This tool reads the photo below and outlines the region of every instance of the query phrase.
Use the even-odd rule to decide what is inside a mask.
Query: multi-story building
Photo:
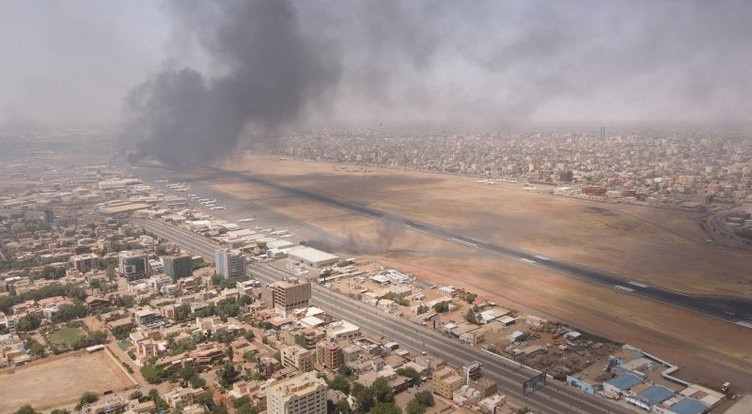
[[[129,281],[145,278],[149,274],[148,255],[143,252],[129,251],[124,251],[119,254],[119,267],[121,275]]]
[[[464,383],[463,379],[456,371],[449,367],[445,367],[433,374],[432,382],[433,388],[433,392],[438,395],[451,400],[455,391],[461,388]]]
[[[83,253],[85,254],[75,255],[70,257],[70,261],[73,265],[75,269],[82,273],[86,273],[98,268],[99,261],[99,257],[95,254],[89,253]]]
[[[246,265],[245,256],[240,251],[234,250],[216,250],[215,255],[215,268],[218,275],[225,277],[235,277],[244,276],[246,273]]]
[[[342,348],[335,343],[331,342],[319,343],[317,346],[317,356],[318,362],[328,369],[335,370],[344,364],[344,354]]]
[[[297,345],[293,345],[281,349],[280,352],[281,361],[283,366],[291,366],[301,371],[306,372],[313,370],[313,352]]]
[[[327,388],[326,383],[323,379],[319,378],[313,373],[305,373],[299,376],[281,381],[270,386],[267,390],[267,414],[326,414],[327,410],[327,403],[326,394]]]
[[[271,286],[272,294],[272,304],[274,309],[285,317],[290,312],[296,309],[308,307],[311,296],[311,287],[310,282],[296,281],[280,281],[275,283]]]
[[[174,281],[180,278],[189,277],[192,275],[193,265],[191,256],[187,255],[177,255],[171,256],[163,257],[163,261],[165,273]]]

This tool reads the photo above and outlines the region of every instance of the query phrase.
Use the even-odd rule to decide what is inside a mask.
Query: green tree
[[[376,403],[370,411],[371,414],[402,414],[401,408],[397,406],[393,403]]]
[[[349,382],[345,376],[339,374],[334,377],[329,385],[329,388],[341,391],[346,394],[349,394],[350,390],[350,386]]]
[[[86,392],[82,394],[76,407],[77,410],[79,410],[86,405],[91,404],[99,400],[98,396],[95,393],[91,392]]]
[[[449,303],[446,301],[442,301],[435,304],[434,303],[433,309],[438,313],[445,313],[449,311]]]
[[[408,403],[406,407],[406,413],[409,414],[422,414],[426,410],[425,409],[417,400],[413,399],[408,402]]]
[[[387,379],[383,377],[378,377],[374,382],[370,388],[373,392],[374,400],[378,403],[394,403],[394,393],[393,389],[389,384]]]
[[[422,304],[418,306],[417,310],[417,314],[420,315],[426,313],[430,308],[427,306],[423,304]]]
[[[396,370],[397,374],[410,379],[413,385],[420,385],[421,381],[420,375],[414,368],[410,367],[401,367]]]
[[[140,368],[140,372],[143,377],[148,383],[153,384],[157,384],[161,383],[165,375],[164,368],[156,366],[153,363],[147,362]]]
[[[223,387],[227,389],[231,387],[233,383],[237,381],[240,373],[230,362],[226,362],[223,366],[217,373],[217,380]]]
[[[355,412],[362,414],[369,412],[374,405],[375,404],[373,392],[369,387],[366,387],[359,383],[355,383],[352,388],[352,394],[355,399]]]
[[[42,345],[37,341],[33,339],[31,339],[27,341],[26,345],[27,351],[28,349],[29,354],[35,357],[39,357],[44,356],[45,351],[45,347]]]
[[[468,303],[472,304],[475,300],[477,297],[477,295],[472,293],[467,293],[465,296],[465,301]]]
[[[332,404],[331,408],[328,407],[328,414],[351,414],[352,410],[347,400],[343,399],[336,403]]]
[[[38,412],[33,409],[31,405],[27,404],[19,408],[15,411],[15,414],[39,414]]]
[[[475,312],[472,308],[470,308],[465,315],[465,320],[470,323],[474,324],[478,324],[477,318]]]
[[[427,391],[421,391],[415,394],[415,395],[414,399],[419,402],[422,406],[428,407],[433,406],[435,405],[435,401],[432,393],[431,392],[426,390]]]
[[[341,365],[337,370],[338,374],[348,377],[352,376],[353,372],[351,368],[349,366],[345,365]]]
[[[141,391],[137,390],[136,390],[129,395],[129,399],[132,400],[140,400],[142,397],[143,399],[143,394]]]
[[[23,332],[27,332],[32,331],[40,327],[41,322],[41,318],[32,314],[28,314],[19,319],[17,326],[18,331]]]

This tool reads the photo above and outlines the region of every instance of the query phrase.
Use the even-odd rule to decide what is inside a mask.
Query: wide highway
[[[623,414],[636,412],[612,402],[560,385],[549,378],[546,384],[529,391],[523,395],[522,382],[538,374],[534,370],[482,350],[443,336],[427,328],[387,314],[314,283],[312,287],[314,304],[335,317],[347,320],[360,326],[364,331],[394,340],[416,353],[426,351],[442,359],[451,365],[459,367],[473,361],[481,361],[485,375],[498,383],[500,390],[511,398],[541,413],[562,414],[597,414],[606,413]],[[187,252],[204,257],[208,261],[213,261],[215,250],[220,247],[217,243],[186,230],[156,220],[133,220],[134,224],[141,225],[159,236],[177,243]],[[291,275],[262,264],[251,268],[252,275],[266,284]],[[373,316],[378,312],[378,317]]]
[[[752,300],[746,298],[722,296],[694,295],[650,285],[646,283],[632,280],[623,276],[553,258],[516,248],[475,238],[447,229],[394,214],[374,209],[350,202],[284,185],[262,178],[233,171],[215,169],[217,173],[274,189],[283,193],[307,199],[325,205],[361,215],[390,224],[404,227],[451,242],[520,261],[527,264],[541,267],[584,280],[588,282],[604,286],[625,294],[633,295],[677,307],[752,329]]]

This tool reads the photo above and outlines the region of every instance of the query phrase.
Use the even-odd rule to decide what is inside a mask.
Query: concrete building
[[[338,344],[331,342],[326,343],[319,343],[317,346],[317,358],[319,363],[328,369],[337,370],[340,366],[344,365],[344,354],[342,349]]]
[[[293,259],[301,262],[309,266],[316,267],[322,267],[336,263],[339,259],[339,257],[310,247],[304,247],[291,250],[288,252],[288,256]]]
[[[438,395],[448,399],[452,399],[454,392],[460,389],[464,384],[463,378],[459,375],[458,375],[456,371],[449,367],[445,367],[433,374],[432,382],[433,388],[433,392]]]
[[[311,296],[311,287],[310,282],[294,281],[280,281],[271,285],[271,300],[273,308],[279,313],[286,317],[288,313],[294,310],[308,307]]]
[[[293,345],[281,349],[280,352],[281,362],[283,366],[288,366],[293,367],[303,372],[307,372],[313,370],[314,357],[313,352],[297,345]]]
[[[238,277],[246,275],[246,262],[245,257],[239,250],[216,250],[215,255],[215,268],[218,275],[225,277]]]
[[[346,321],[342,320],[343,321],[334,322],[328,325],[326,331],[327,339],[331,341],[336,342],[342,340],[347,340],[355,338],[361,336],[360,327],[356,325]]]
[[[267,414],[326,414],[327,410],[326,392],[327,390],[326,382],[322,379],[316,377],[315,373],[305,373],[299,376],[281,381],[270,386],[267,390]]]
[[[163,257],[163,261],[165,272],[173,281],[177,281],[177,279],[191,276],[193,268],[192,259],[190,255],[177,255],[171,256]]]
[[[98,268],[99,261],[99,257],[95,254],[91,253],[83,253],[85,254],[75,255],[70,257],[70,261],[76,270],[82,273],[86,273]]]
[[[121,275],[129,281],[145,278],[149,274],[148,255],[143,252],[129,251],[124,251],[119,254],[119,267]]]

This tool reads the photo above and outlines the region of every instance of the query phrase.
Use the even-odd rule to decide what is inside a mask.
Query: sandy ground
[[[519,184],[482,185],[461,177],[373,168],[368,172],[347,172],[331,164],[252,156],[225,166],[292,186],[348,200],[543,254],[623,274],[631,278],[681,291],[712,294],[752,296],[752,255],[706,244],[695,213],[603,203],[559,197],[523,190]],[[215,189],[295,219],[305,221],[327,233],[338,235],[345,243],[321,247],[347,255],[366,255],[435,281],[467,287],[497,300],[502,306],[546,316],[622,342],[628,342],[682,365],[684,377],[712,386],[728,380],[752,390],[752,330],[723,323],[674,308],[633,297],[512,260],[476,252],[468,248],[287,195],[263,187],[196,172],[196,178],[205,178]]]
[[[121,368],[117,366],[105,351],[90,353],[70,353],[40,361],[22,367],[6,369],[0,372],[0,413],[11,413],[24,404],[31,404],[37,410],[61,405],[77,401],[84,392],[89,391],[102,395],[105,391],[111,390],[115,392],[129,387],[133,385]]]

